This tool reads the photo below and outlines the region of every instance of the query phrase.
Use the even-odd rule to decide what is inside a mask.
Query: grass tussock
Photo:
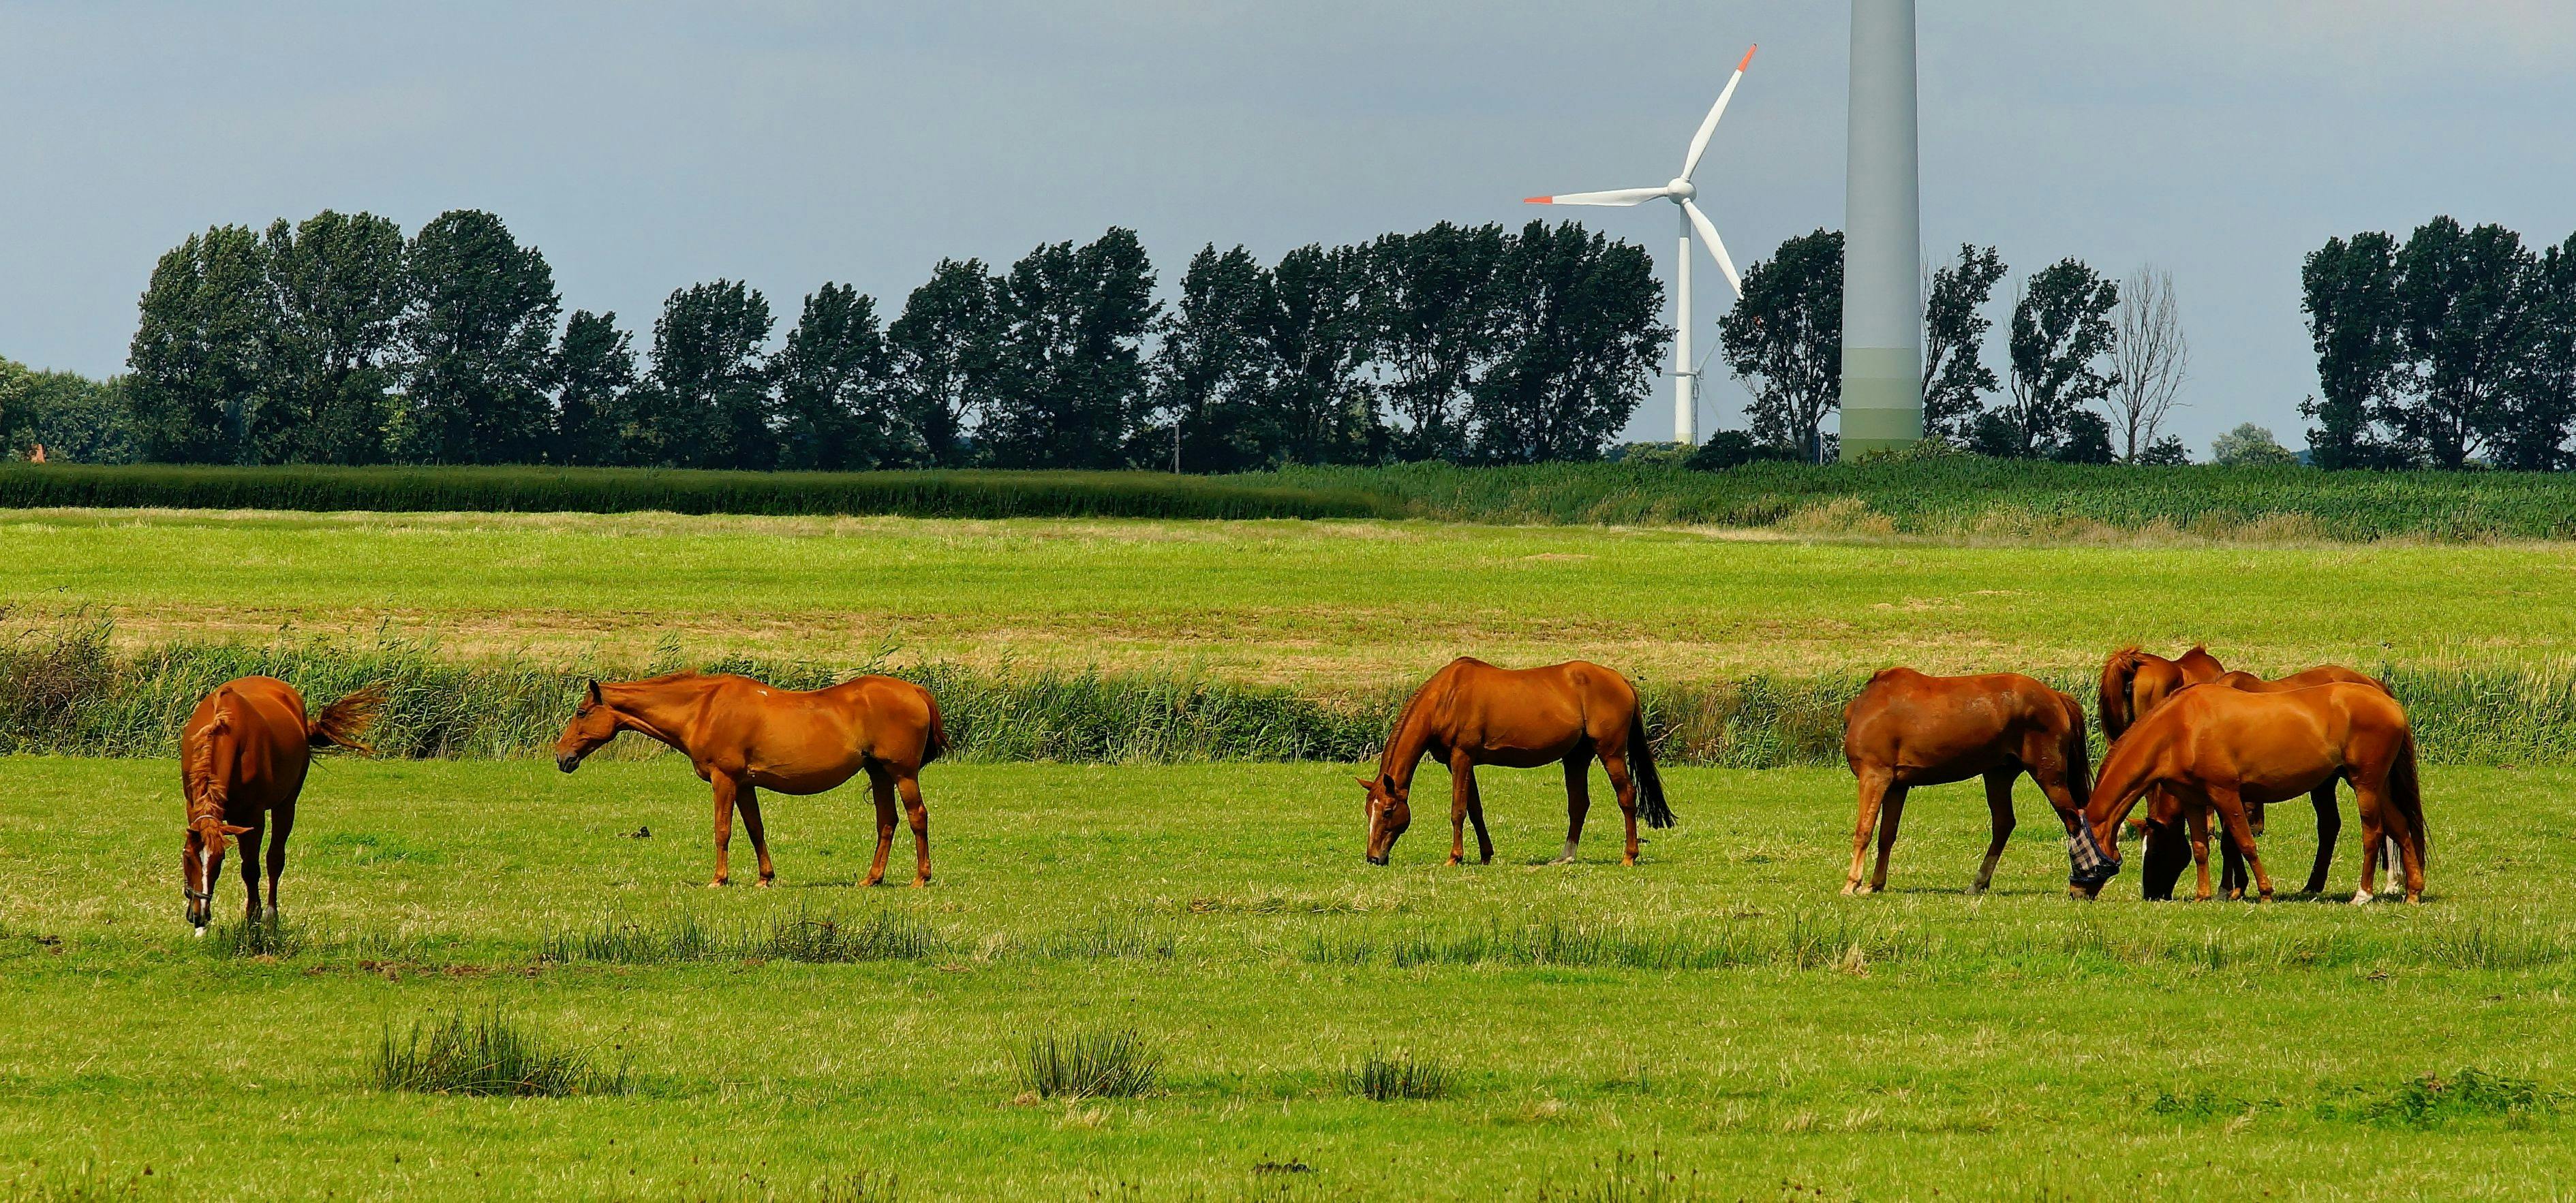
[[[1021,1063],[1021,1084],[1042,1099],[1136,1097],[1153,1093],[1158,1085],[1163,1058],[1137,1029],[1127,1027],[1085,1029],[1065,1036],[1051,1029],[1030,1038]]]
[[[689,913],[648,921],[610,917],[586,928],[555,933],[544,938],[539,957],[552,963],[591,962],[637,965],[736,960],[829,964],[928,959],[945,950],[946,942],[936,927],[921,917],[896,910],[878,910],[854,921],[836,914],[800,908],[794,915],[724,926],[707,924]]]
[[[385,467],[0,464],[0,507],[142,507],[305,511],[666,512],[685,514],[824,515],[891,515],[938,518],[1093,517],[1244,519],[1381,516],[1388,503],[1361,490],[1140,472],[1035,471],[779,472],[537,467]]]
[[[477,1013],[460,1012],[414,1021],[399,1038],[390,1022],[385,1026],[371,1071],[371,1082],[378,1090],[477,1096],[555,1097],[626,1093],[630,1087],[628,1065],[622,1062],[612,1069],[600,1066],[586,1049],[555,1043],[497,1007]]]
[[[1532,1198],[1547,1203],[1695,1203],[1720,1196],[1704,1188],[1696,1171],[1686,1174],[1667,1168],[1659,1151],[1644,1158],[1622,1151],[1605,1165],[1596,1165],[1592,1173],[1571,1183],[1542,1183]]]
[[[2525,1124],[2541,1116],[2556,1114],[2569,1099],[2567,1093],[2545,1089],[2533,1080],[2466,1067],[2447,1077],[2431,1072],[2387,1088],[2356,1090],[2318,1104],[2319,1117],[2411,1129],[2433,1129],[2466,1122],[2501,1119],[2509,1125]]]
[[[1346,1092],[1372,1101],[1427,1100],[1447,1097],[1451,1087],[1452,1065],[1436,1059],[1417,1059],[1407,1050],[1390,1054],[1374,1046],[1361,1063],[1343,1070],[1343,1085]]]

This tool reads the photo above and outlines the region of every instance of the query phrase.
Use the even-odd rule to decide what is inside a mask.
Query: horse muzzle
[[[563,773],[569,774],[575,771],[583,758],[577,754],[559,754],[557,758],[558,769]]]
[[[1373,854],[1366,857],[1368,863],[1377,866],[1385,866],[1389,864],[1390,856],[1383,854]]]

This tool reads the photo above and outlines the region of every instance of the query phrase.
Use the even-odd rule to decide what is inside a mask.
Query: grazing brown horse
[[[227,682],[209,693],[194,709],[182,730],[181,762],[186,831],[183,844],[183,882],[187,919],[201,937],[211,917],[212,896],[230,840],[244,836],[242,874],[246,889],[246,922],[261,917],[259,847],[263,826],[270,830],[266,852],[267,906],[274,912],[298,799],[313,749],[334,746],[371,754],[361,737],[387,698],[383,685],[370,685],[309,716],[301,693],[281,679],[255,675]]]
[[[2014,783],[2026,771],[2040,787],[2070,834],[2089,795],[2085,718],[2079,701],[2031,677],[2009,673],[1936,678],[1901,666],[1878,672],[1846,708],[1845,754],[1858,784],[1858,815],[1844,895],[1884,890],[1889,860],[1909,788],[1983,777],[1992,820],[1992,838],[1972,888],[1986,890],[2016,820],[2011,797]],[[1878,838],[1878,860],[1866,891],[1860,886],[1866,850],[1874,828]]]
[[[2099,714],[2107,741],[2116,741],[2137,720],[2181,688],[2215,681],[2227,670],[2203,645],[2196,645],[2172,661],[2131,645],[2111,653],[2102,670],[2098,692]]]
[[[1635,865],[1639,852],[1638,817],[1659,829],[1675,824],[1650,752],[1635,689],[1621,674],[1580,660],[1527,670],[1505,670],[1472,658],[1460,658],[1439,671],[1408,700],[1399,715],[1375,776],[1357,778],[1366,791],[1367,860],[1382,866],[1410,822],[1409,793],[1418,763],[1427,755],[1443,760],[1451,773],[1453,842],[1448,864],[1463,862],[1463,824],[1473,820],[1482,863],[1490,863],[1493,853],[1474,776],[1475,766],[1486,764],[1525,768],[1563,762],[1568,799],[1568,830],[1560,865],[1574,860],[1589,803],[1587,773],[1590,760],[1600,759],[1625,819],[1624,865]]]
[[[2333,683],[2358,684],[2389,692],[2383,681],[2338,665],[2320,665],[2270,681],[2242,671],[2228,671],[2216,679],[2213,684],[2252,693],[2275,693]],[[2324,892],[2341,826],[2333,779],[2328,779],[2309,795],[2317,820],[2318,844],[2312,870],[2304,888],[2308,894]],[[2238,898],[2248,884],[2245,865],[2233,845],[2222,841],[2221,891]],[[2199,869],[2199,898],[2211,897],[2207,868],[2207,842],[2204,834],[2193,841],[2193,856]],[[2258,839],[2265,833],[2263,805],[2255,804],[2249,822]],[[2388,864],[2397,864],[2398,853],[2393,844],[2382,851]],[[2206,832],[2206,821],[2194,831]]]
[[[2224,823],[2227,836],[2245,857],[2262,897],[2272,894],[2248,817],[2248,806],[2299,796],[2339,777],[2353,784],[2365,831],[2365,861],[2356,904],[2371,899],[2383,831],[2395,839],[2402,860],[2394,867],[2411,903],[2420,899],[2427,842],[2412,732],[2402,707],[2384,691],[2368,684],[2335,683],[2274,693],[2252,693],[2215,686],[2188,687],[2139,720],[2109,752],[2085,813],[2090,838],[2104,851],[2112,850],[2112,834],[2131,809],[2152,791],[2169,811],[2206,806]],[[2097,894],[2102,880],[2087,881],[2079,857],[2076,889],[2085,897]],[[2168,826],[2179,816],[2168,812],[2157,819]]]
[[[811,692],[780,689],[747,677],[683,672],[630,682],[591,682],[557,743],[558,766],[565,774],[623,730],[635,732],[684,752],[713,791],[715,870],[710,886],[727,885],[734,813],[738,805],[757,857],[759,886],[768,886],[775,878],[756,790],[804,796],[829,791],[865,770],[875,797],[878,844],[865,885],[874,886],[884,878],[895,828],[895,801],[899,794],[917,845],[916,888],[931,879],[927,814],[917,774],[948,748],[938,705],[928,689],[899,679],[870,675]]]

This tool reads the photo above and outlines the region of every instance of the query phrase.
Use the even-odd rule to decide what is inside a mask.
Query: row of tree
[[[942,261],[890,322],[855,288],[828,282],[808,296],[779,346],[769,301],[744,283],[720,280],[673,291],[652,328],[649,363],[612,313],[562,312],[549,265],[488,212],[443,213],[409,237],[383,217],[326,212],[298,224],[213,228],[165,254],[151,275],[121,392],[141,455],[163,461],[235,463],[553,463],[832,469],[923,466],[1082,467],[1154,466],[1193,471],[1424,458],[1507,463],[1596,458],[1626,424],[1671,333],[1658,322],[1663,293],[1642,250],[1568,225],[1436,227],[1355,246],[1305,246],[1266,266],[1241,247],[1195,255],[1169,312],[1155,296],[1156,273],[1134,232],[1114,228],[1092,243],[1043,245],[998,274],[977,261]]]
[[[1923,386],[1925,436],[1977,453],[2004,458],[2050,458],[2074,462],[2183,463],[2189,458],[2179,439],[2161,433],[2188,376],[2189,351],[2169,274],[2144,268],[2123,287],[2072,257],[2042,269],[2017,284],[2007,331],[2008,377],[2000,378],[1984,361],[1993,289],[2008,273],[1994,247],[1961,246],[1957,260],[1926,275]],[[1843,234],[1819,230],[1790,239],[1744,274],[1743,296],[1720,322],[1721,352],[1748,390],[1752,442],[1779,453],[1821,463],[1835,453],[1827,419],[1838,407],[1841,382]]]
[[[2576,466],[2568,444],[2576,419],[2576,237],[2535,253],[2515,232],[2490,223],[2469,228],[2444,215],[2421,226],[2402,242],[2381,231],[2333,239],[2306,259],[2302,276],[2304,306],[2318,359],[2320,392],[2303,406],[2313,463],[2328,467],[2460,467],[2474,459],[2512,469],[2553,470]]]

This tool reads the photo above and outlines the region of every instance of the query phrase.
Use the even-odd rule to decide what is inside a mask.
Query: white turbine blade
[[[1525,198],[1523,203],[1538,204],[1615,206],[1633,206],[1648,200],[1667,198],[1671,194],[1667,186],[1531,197]]]
[[[1733,291],[1741,298],[1742,286],[1736,269],[1713,225],[1701,210],[1688,199],[1681,202],[1693,226],[1715,259],[1722,273],[1728,280]]]
[[[1690,145],[1680,177],[1686,180],[1691,177],[1709,142],[1758,45],[1748,50],[1696,133]]]

